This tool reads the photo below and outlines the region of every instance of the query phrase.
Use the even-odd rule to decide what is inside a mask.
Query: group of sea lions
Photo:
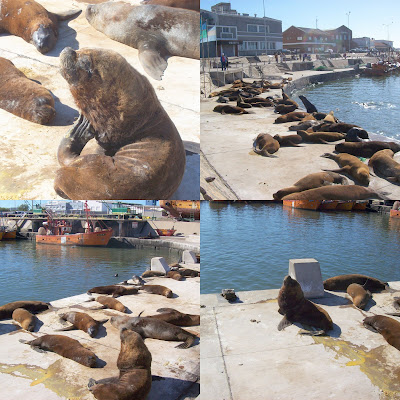
[[[305,298],[300,285],[297,281],[289,276],[285,276],[284,280],[278,296],[279,313],[284,316],[278,326],[278,330],[282,330],[293,323],[301,323],[307,330],[300,331],[301,334],[322,335],[333,329],[333,322],[327,311],[318,305]],[[332,277],[323,282],[324,290],[337,291],[346,291],[351,298],[355,307],[364,310],[372,296],[371,292],[379,292],[388,288],[388,284],[372,277],[358,274],[349,274]],[[400,322],[384,315],[375,315],[366,317],[363,321],[364,327],[375,332],[381,333],[385,340],[394,347],[400,350]],[[400,308],[398,298],[396,298],[393,305],[398,309]],[[400,316],[400,313],[389,313],[389,315]]]
[[[70,199],[143,199],[168,198],[179,188],[185,169],[186,158],[183,143],[177,129],[160,103],[150,82],[136,70],[117,52],[103,49],[83,49],[76,51],[67,46],[60,54],[60,73],[69,84],[70,90],[81,115],[75,125],[61,141],[58,151],[58,160],[61,167],[56,173],[54,188],[59,196]],[[175,56],[199,59],[199,0],[148,0],[139,5],[114,1],[86,6],[86,19],[95,28],[113,39],[138,49],[140,62],[147,74],[160,81],[166,68],[168,57]],[[0,30],[20,37],[32,44],[42,53],[50,52],[56,44],[58,36],[58,20],[70,18],[79,14],[82,10],[74,10],[61,15],[51,13],[33,0],[2,0],[0,10]],[[55,116],[54,99],[50,91],[29,79],[8,60],[0,57],[0,107],[18,116],[39,124],[51,124]],[[80,155],[86,143],[94,137],[102,151],[98,153]]]
[[[159,308],[156,314],[141,316],[142,311],[133,317],[126,315],[127,309],[122,303],[113,297],[105,296],[100,296],[90,299],[102,304],[102,308],[107,307],[126,314],[121,315],[114,314],[110,320],[111,326],[119,330],[121,345],[120,351],[117,361],[117,366],[120,372],[118,377],[99,380],[89,379],[88,388],[98,400],[146,399],[151,387],[152,376],[151,371],[152,356],[143,339],[148,338],[170,341],[179,341],[184,342],[175,347],[182,349],[186,349],[192,346],[199,334],[180,328],[200,325],[200,315],[187,314],[172,308]],[[7,319],[11,318],[24,329],[34,333],[36,316],[30,313],[48,310],[57,314],[61,324],[70,324],[55,331],[61,331],[76,329],[83,331],[93,338],[98,336],[100,326],[110,319],[97,319],[85,312],[68,310],[59,312],[48,303],[37,301],[17,301],[0,306],[0,319]],[[79,341],[61,334],[46,334],[36,337],[32,340],[20,340],[21,343],[30,345],[32,349],[41,352],[50,351],[90,368],[100,368],[99,360],[95,353]],[[135,275],[130,280],[117,285],[97,287],[88,290],[88,294],[105,294],[113,296],[135,295],[141,290],[153,294],[161,294],[168,298],[172,298],[172,291],[164,286],[147,284],[142,278]],[[182,268],[188,278],[195,273],[191,275],[186,268]],[[94,312],[100,308],[91,307],[87,309]],[[178,263],[171,267],[178,270]]]

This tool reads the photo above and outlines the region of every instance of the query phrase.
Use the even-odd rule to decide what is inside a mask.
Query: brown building
[[[352,31],[348,28],[344,26],[331,30],[324,30],[292,26],[283,32],[283,48],[285,49],[297,51],[301,53],[311,53],[324,52],[330,49],[336,52],[342,52],[349,51],[352,38]]]

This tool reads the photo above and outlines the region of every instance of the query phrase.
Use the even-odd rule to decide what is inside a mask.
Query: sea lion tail
[[[185,342],[177,346],[175,346],[175,348],[184,349],[186,349],[192,346],[195,340],[195,336],[189,336],[185,341]]]

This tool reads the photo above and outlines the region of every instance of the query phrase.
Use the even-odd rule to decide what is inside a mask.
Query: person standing
[[[222,71],[226,70],[226,58],[223,52],[221,55],[220,61],[221,59],[221,65]]]

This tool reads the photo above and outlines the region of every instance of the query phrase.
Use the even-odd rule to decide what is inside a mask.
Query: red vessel
[[[158,235],[161,236],[173,236],[176,231],[175,229],[155,229]]]
[[[72,229],[72,225],[70,222],[62,220],[54,220],[50,213],[49,215],[46,228],[40,228],[39,232],[36,236],[36,243],[41,244],[66,245],[87,246],[106,246],[108,243],[113,233],[112,228],[102,227],[98,227],[94,228],[94,223],[90,217],[89,210],[86,202],[85,207],[87,227],[84,233],[79,233],[71,234]],[[43,229],[47,234],[40,234]]]

